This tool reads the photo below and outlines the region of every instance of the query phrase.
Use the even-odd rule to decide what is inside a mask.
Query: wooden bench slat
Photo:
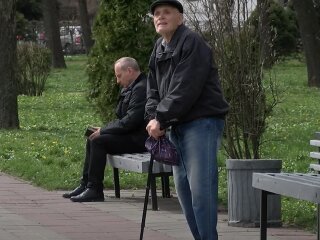
[[[319,152],[310,152],[310,157],[318,160],[318,164],[309,164],[310,169],[318,172],[318,174],[306,173],[253,173],[252,180],[252,186],[257,189],[261,190],[260,221],[260,240],[267,240],[267,218],[268,200],[267,196],[272,193],[285,196],[317,203],[318,212],[317,215],[318,220],[317,229],[317,239],[320,240],[320,169],[320,132],[316,132],[315,136],[317,140],[310,140],[310,145],[318,148]]]
[[[320,164],[310,164],[310,169],[314,170],[315,171],[320,171]]]
[[[140,173],[144,173],[144,172],[148,171],[148,167],[146,163],[147,162],[140,161],[140,162],[129,160],[131,159],[124,160],[126,159],[120,159],[113,156],[109,156],[111,157],[108,157],[108,164],[116,168],[124,169]]]
[[[316,159],[320,159],[320,152],[310,152],[310,157]]]
[[[320,174],[304,174],[296,175],[298,174],[268,173],[253,173],[252,186],[259,189],[286,196],[309,201],[320,204]],[[303,181],[304,177],[306,181],[306,179],[310,178],[315,179],[313,183],[309,181],[308,183]]]
[[[112,156],[113,158],[120,159],[126,161],[133,161],[142,162],[146,162],[150,161],[150,156],[140,156],[134,155],[136,156],[124,155],[116,155]]]
[[[150,154],[148,153],[141,153],[139,154],[133,154],[111,155],[107,155],[108,164],[116,168],[132,171],[139,173],[148,173],[148,169],[150,160]],[[160,173],[164,172],[167,173],[172,172],[172,167],[168,165],[163,164],[156,161],[154,161],[153,168],[153,173]]]
[[[313,146],[320,147],[320,140],[310,140],[310,145]]]
[[[150,159],[151,155],[147,152],[143,153],[121,154],[116,155],[107,154],[107,164],[113,167],[113,175],[115,194],[116,198],[120,198],[120,192],[119,169],[131,171],[139,173],[148,173],[149,169]],[[154,210],[158,210],[157,196],[156,187],[156,177],[161,177],[162,195],[165,199],[171,197],[170,192],[169,180],[169,176],[172,176],[172,168],[171,166],[154,161],[153,164],[153,171],[151,175],[151,182],[150,187],[151,191],[152,209]]]
[[[135,153],[133,154],[122,154],[114,155],[112,156],[116,156],[118,157],[131,159],[144,160],[150,160],[150,154],[148,153]]]
[[[316,185],[320,185],[320,176],[319,174],[311,173],[305,173],[307,174],[299,173],[266,173],[268,176],[269,177],[274,179],[274,181],[286,181],[296,183],[294,182],[299,182],[300,185],[304,184],[310,186]]]
[[[309,173],[278,173],[275,175],[274,176],[280,179],[285,179],[289,181],[297,181],[302,184],[316,185],[320,184],[320,176],[319,174]],[[270,176],[274,175],[272,173],[268,175]]]

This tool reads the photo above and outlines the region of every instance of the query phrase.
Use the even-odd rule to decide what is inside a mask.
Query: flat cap
[[[150,7],[150,10],[153,16],[156,7],[160,5],[169,5],[173,7],[174,7],[179,10],[180,13],[183,13],[183,7],[181,3],[179,1],[175,0],[157,0],[153,2]]]

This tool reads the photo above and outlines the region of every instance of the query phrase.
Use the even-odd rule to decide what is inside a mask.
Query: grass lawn
[[[19,96],[19,114],[21,130],[0,130],[0,170],[23,179],[30,181],[34,184],[50,190],[55,189],[70,189],[77,185],[81,174],[84,155],[85,140],[83,136],[85,130],[88,125],[99,125],[103,124],[86,98],[87,78],[85,73],[86,63],[86,56],[76,56],[66,59],[68,68],[64,70],[53,70],[48,78],[43,96],[37,97]],[[320,101],[320,94],[319,89],[307,87],[307,76],[305,64],[295,60],[290,60],[277,65],[273,71],[278,81],[278,86],[281,93],[281,101],[275,108],[272,116],[268,119],[269,127],[266,132],[262,149],[262,158],[283,159],[283,170],[291,172],[295,171],[306,172],[311,160],[308,156],[311,149],[309,142],[315,132],[320,130],[320,109],[317,105]],[[316,206],[304,201],[298,201],[293,199],[283,198],[282,205],[283,220],[287,223],[293,223],[302,226],[312,228],[316,218]],[[145,188],[146,175],[127,172],[121,172],[121,188]],[[222,203],[227,203],[227,197],[225,162],[225,156],[222,151],[219,156],[220,172],[219,198]],[[105,188],[112,188],[112,174],[107,168],[105,178]]]
[[[319,106],[320,98],[320,91],[316,88],[309,88],[307,85],[307,72],[305,64],[295,60],[291,60],[280,64],[275,67],[276,76],[279,82],[280,88],[282,92],[282,99],[275,109],[274,114],[268,119],[269,127],[265,136],[265,142],[262,149],[264,158],[283,159],[283,171],[288,172],[307,172],[312,159],[308,156],[310,151],[317,150],[309,145],[309,141],[314,138],[314,133],[320,130],[320,110]],[[316,205],[305,201],[299,201],[294,199],[282,198],[282,208],[283,220],[288,223],[293,223],[300,226],[316,229]]]
[[[19,106],[20,130],[6,131],[1,129],[0,134],[1,147],[0,152],[0,170],[32,182],[34,184],[49,189],[70,189],[77,185],[81,176],[83,160],[84,158],[85,139],[83,135],[88,125],[100,126],[103,124],[90,103],[86,100],[87,81],[87,77],[85,73],[86,63],[86,56],[75,56],[67,59],[67,70],[53,70],[48,78],[43,96],[39,97],[19,96]],[[124,173],[121,181],[122,187],[145,187],[145,176],[129,173]],[[105,181],[105,187],[112,187],[112,175],[107,173]]]

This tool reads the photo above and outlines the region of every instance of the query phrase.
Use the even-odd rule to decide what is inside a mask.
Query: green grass
[[[46,89],[42,97],[19,96],[19,108],[20,130],[0,130],[0,137],[1,146],[0,151],[0,170],[32,182],[34,184],[49,189],[69,189],[78,184],[81,175],[84,156],[85,140],[83,136],[85,130],[88,125],[95,125],[100,126],[102,123],[92,107],[86,99],[87,77],[85,73],[86,63],[86,57],[82,56],[67,58],[67,64],[68,68],[65,70],[53,70],[48,79],[46,85]],[[145,183],[145,176],[140,176],[130,173],[126,173],[124,178],[120,180],[123,187],[134,187],[136,183],[138,187],[143,187]],[[108,172],[106,175],[105,183],[106,187],[112,187],[112,175]]]
[[[283,170],[291,172],[306,172],[310,163],[309,153],[312,149],[309,144],[309,140],[313,138],[316,131],[320,131],[320,117],[319,119],[320,110],[318,105],[320,98],[320,94],[319,89],[307,87],[306,67],[302,63],[292,60],[281,64],[276,67],[277,77],[281,82],[282,98],[281,102],[275,107],[273,114],[268,120],[269,127],[265,135],[265,142],[262,149],[264,157],[271,158],[279,158],[283,160]]]
[[[86,56],[68,57],[66,70],[53,70],[49,76],[43,96],[37,97],[19,96],[19,114],[21,130],[0,130],[0,170],[23,179],[30,181],[34,184],[50,190],[55,189],[69,189],[77,185],[80,178],[84,156],[85,141],[83,134],[88,125],[102,125],[100,119],[95,113],[94,109],[86,99],[87,77],[85,73],[86,63]],[[278,64],[272,71],[278,81],[278,87],[281,93],[281,101],[274,110],[273,114],[268,120],[269,127],[264,135],[261,158],[283,159],[283,171],[294,172],[306,172],[310,163],[309,153],[312,149],[309,145],[309,141],[313,136],[314,132],[320,131],[320,110],[319,106],[320,98],[319,89],[307,87],[307,74],[305,64],[296,60],[290,60]],[[310,228],[314,227],[315,220],[316,206],[305,201],[299,201],[283,197],[282,206],[283,220],[287,223]],[[121,188],[145,188],[146,175],[128,172],[121,172]],[[224,166],[225,156],[222,151],[219,155],[220,171],[219,198],[222,203],[227,204],[227,190],[226,171]],[[112,175],[110,170],[106,170],[104,183],[106,188],[112,188]]]
[[[264,135],[261,151],[261,158],[270,159],[282,159],[283,172],[307,172],[311,161],[308,153],[312,150],[316,150],[309,146],[309,141],[313,138],[316,131],[320,131],[320,110],[319,106],[320,100],[320,94],[319,89],[307,87],[307,72],[305,64],[297,60],[288,60],[279,64],[271,70],[272,77],[276,78],[279,94],[279,98],[280,102],[276,105],[272,114],[268,119],[268,127]],[[305,201],[299,201],[294,199],[282,198],[282,208],[283,220],[289,224],[295,224],[305,227],[314,228],[315,219],[315,205]],[[227,203],[227,183],[226,170],[221,168],[219,188],[221,201],[226,205]],[[222,152],[219,157],[220,162],[225,162],[225,157]]]
[[[307,85],[307,72],[305,64],[295,60],[290,60],[275,66],[276,76],[279,82],[279,88],[282,92],[281,101],[274,110],[273,114],[268,120],[269,127],[266,132],[262,149],[262,156],[266,158],[283,159],[283,172],[307,172],[309,165],[313,160],[309,157],[309,152],[316,150],[309,145],[309,141],[314,138],[314,133],[320,130],[320,110],[319,106],[320,100],[320,91],[316,88],[309,88]],[[315,230],[316,216],[316,205],[305,201],[300,201],[293,199],[283,198],[282,203],[282,212],[284,222],[310,228]]]

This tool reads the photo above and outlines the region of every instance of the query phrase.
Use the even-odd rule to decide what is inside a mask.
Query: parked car
[[[45,46],[46,46],[47,42],[47,39],[44,31],[40,31],[38,32],[37,33],[37,39],[36,39],[38,43],[39,44]]]
[[[83,42],[81,27],[82,26],[63,26],[61,27],[60,28],[60,38],[63,51],[66,55],[74,54],[79,53],[83,53],[85,52],[85,48]],[[42,45],[47,45],[47,39],[46,35],[44,31],[41,31],[37,32],[37,42]]]
[[[69,54],[80,53],[84,52],[84,48],[82,34],[81,27],[79,26],[64,26],[60,27],[60,38],[63,50],[65,54]]]

